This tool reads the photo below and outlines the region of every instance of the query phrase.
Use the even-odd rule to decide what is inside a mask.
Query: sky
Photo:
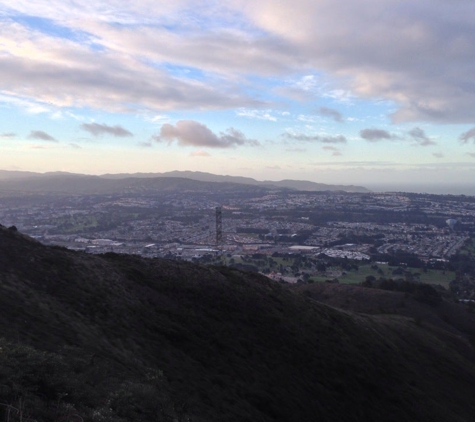
[[[396,186],[443,186],[446,191],[457,185],[475,185],[475,2],[471,0],[227,0],[94,0],[0,0],[0,169],[43,172],[58,171],[92,174],[150,172],[187,170],[253,177],[259,180],[299,179],[324,183]]]

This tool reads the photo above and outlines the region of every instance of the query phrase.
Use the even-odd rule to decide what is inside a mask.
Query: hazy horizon
[[[442,195],[460,195],[475,196],[475,186],[470,184],[429,184],[431,183],[423,184],[396,184],[366,184],[365,187],[374,192],[397,192],[418,193],[422,193]]]

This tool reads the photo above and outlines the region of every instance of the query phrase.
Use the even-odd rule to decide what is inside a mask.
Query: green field
[[[351,284],[358,284],[365,280],[366,277],[371,275],[377,278],[404,278],[404,275],[393,275],[393,271],[397,268],[382,264],[378,265],[378,269],[372,269],[370,265],[361,265],[358,270],[342,271],[335,267],[335,274],[334,276],[331,269],[326,273],[330,276],[314,276],[310,278],[315,282],[322,282],[329,279],[337,278],[340,283]],[[429,269],[425,272],[419,269],[410,268],[407,270],[414,274],[421,274],[414,279],[424,283],[440,285],[448,289],[450,281],[455,280],[455,273],[452,271],[448,271]],[[340,275],[335,275],[339,270]]]
[[[309,273],[309,282],[323,282],[337,278],[340,283],[349,284],[358,284],[364,281],[367,276],[373,276],[377,279],[381,278],[390,279],[397,279],[401,278],[406,279],[406,275],[402,273],[393,273],[398,267],[382,264],[364,263],[359,265],[358,269],[344,270],[338,265],[332,266],[328,265],[325,273],[318,272],[315,270],[308,270],[304,262],[301,264],[296,272],[303,273]],[[245,264],[252,265],[262,272],[274,271],[279,272],[283,269],[283,276],[293,276],[294,270],[290,270],[296,263],[295,258],[269,257],[258,259],[254,259],[249,256],[245,257],[235,256],[231,257],[225,256],[221,262],[225,265]],[[448,290],[450,281],[455,279],[455,271],[428,269],[424,273],[423,269],[411,268],[403,269],[403,271],[411,273],[413,281],[419,281],[423,283],[441,285]]]

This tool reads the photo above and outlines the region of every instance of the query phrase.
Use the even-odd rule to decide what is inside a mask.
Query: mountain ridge
[[[0,187],[10,181],[25,182],[36,180],[40,181],[55,180],[59,178],[84,180],[90,178],[95,178],[107,180],[150,179],[159,179],[157,178],[171,179],[182,178],[201,182],[218,183],[229,183],[243,185],[256,186],[269,189],[273,189],[280,188],[307,191],[334,191],[357,192],[369,192],[369,190],[361,186],[349,185],[333,185],[301,180],[291,180],[271,181],[269,180],[261,181],[248,177],[237,176],[217,175],[204,172],[182,171],[175,171],[160,173],[133,173],[105,174],[97,176],[64,172],[49,172],[45,173],[23,172],[0,170]]]

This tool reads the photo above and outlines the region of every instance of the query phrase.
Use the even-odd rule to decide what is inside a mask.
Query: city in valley
[[[474,290],[472,254],[475,250],[473,239],[475,231],[475,197],[450,195],[329,191],[300,191],[289,189],[279,189],[207,183],[196,187],[175,190],[134,188],[119,192],[96,193],[20,192],[3,191],[0,209],[0,221],[5,226],[12,226],[43,243],[91,253],[123,253],[186,260],[218,265],[229,265],[245,270],[258,271],[274,279],[289,282],[311,282],[324,281],[358,283],[379,279],[398,279],[430,282],[456,292],[460,298],[470,299]]]

